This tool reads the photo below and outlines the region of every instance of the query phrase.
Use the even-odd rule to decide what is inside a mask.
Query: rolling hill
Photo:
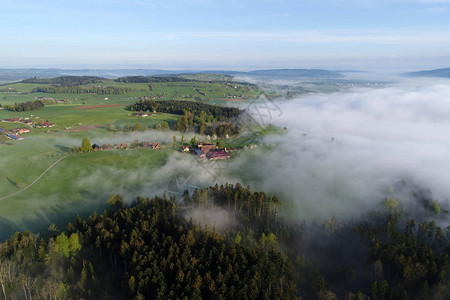
[[[404,75],[408,76],[409,77],[435,77],[450,78],[450,68],[443,68],[441,69],[425,70],[414,72],[405,73]]]

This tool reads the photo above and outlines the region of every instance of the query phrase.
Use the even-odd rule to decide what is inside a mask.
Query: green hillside
[[[233,82],[230,76],[210,74],[200,74],[198,75],[163,76],[135,76],[119,78],[115,80],[92,76],[65,76],[53,78],[30,78],[18,83],[12,83],[1,86],[0,93],[0,104],[12,104],[18,102],[24,102],[41,98],[50,98],[56,100],[65,100],[69,103],[76,104],[125,104],[133,102],[141,98],[169,100],[223,101],[252,99],[265,93],[255,85],[250,84]],[[275,94],[266,94],[271,97]]]

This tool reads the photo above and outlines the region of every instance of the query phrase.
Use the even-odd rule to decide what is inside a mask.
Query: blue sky
[[[3,0],[0,6],[0,23],[2,31],[2,40],[0,46],[0,67],[85,67],[120,68],[212,69],[298,68],[369,69],[395,68],[401,69],[448,67],[450,42],[450,0],[360,0],[356,1],[338,0],[193,0],[139,1],[107,0]]]

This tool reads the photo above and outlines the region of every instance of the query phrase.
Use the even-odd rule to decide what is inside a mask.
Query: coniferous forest
[[[39,78],[35,77],[27,79],[20,81],[23,83],[46,84],[51,84],[57,86],[76,86],[90,84],[98,83],[102,82],[105,78],[94,76],[58,76],[60,77],[48,78]]]
[[[122,87],[100,86],[96,86],[84,87],[73,85],[68,86],[49,86],[37,87],[31,90],[32,93],[42,93],[59,94],[63,93],[64,94],[70,93],[79,94],[86,94],[109,95],[120,95],[125,94],[131,91],[131,88]]]
[[[176,114],[182,115],[174,125],[174,129],[180,131],[184,132],[192,130],[201,134],[205,134],[216,135],[220,137],[229,136],[239,133],[240,129],[236,120],[242,113],[243,111],[238,108],[222,106],[212,105],[199,102],[189,101],[167,101],[141,100],[128,107],[132,111],[145,111]]]
[[[281,201],[277,196],[253,191],[248,187],[228,184],[184,193],[182,199],[162,197],[140,198],[130,201],[114,194],[107,200],[108,208],[101,214],[96,213],[85,219],[78,217],[63,228],[52,225],[42,234],[18,233],[0,245],[0,283],[2,296],[7,299],[258,299],[448,299],[450,292],[449,274],[450,228],[441,228],[434,222],[418,222],[393,199],[384,200],[381,211],[371,212],[360,221],[341,222],[333,217],[321,224],[298,222],[282,213]],[[195,219],[193,211],[207,216],[213,210],[220,210],[228,223],[218,229],[213,225],[201,224]]]
[[[12,111],[19,112],[29,111],[34,110],[41,108],[45,106],[43,102],[41,100],[37,100],[35,101],[30,101],[22,103],[16,103],[13,105],[5,105],[5,109]]]

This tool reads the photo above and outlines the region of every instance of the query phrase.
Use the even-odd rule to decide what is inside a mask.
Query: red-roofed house
[[[40,125],[43,127],[53,127],[56,125],[47,121],[44,122]]]
[[[16,117],[12,118],[6,119],[2,119],[2,122],[13,122],[11,123],[15,122],[19,122],[23,119]]]
[[[155,142],[154,142],[151,144],[153,150],[154,149],[161,149],[162,147],[159,143]]]
[[[214,150],[216,151],[211,151],[207,153],[206,152],[206,157],[211,160],[226,159],[230,158],[230,157],[229,153],[224,150]]]
[[[15,130],[18,134],[27,133],[31,132],[30,131],[30,129],[26,128],[19,128]]]
[[[214,144],[199,143],[198,146],[199,149],[201,149],[201,151],[205,154],[211,151],[212,150],[218,149],[216,148],[218,147]]]

